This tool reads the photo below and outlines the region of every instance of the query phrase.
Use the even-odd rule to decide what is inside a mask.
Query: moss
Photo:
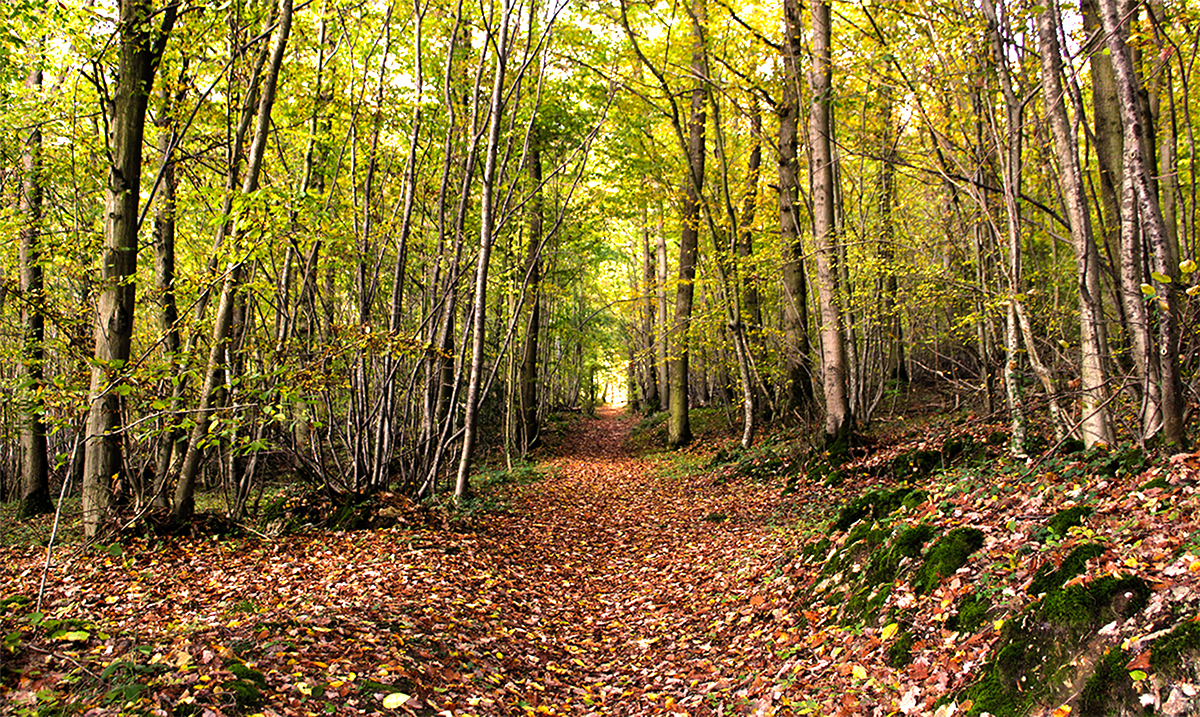
[[[1077,708],[1080,715],[1103,715],[1118,712],[1121,705],[1132,703],[1136,696],[1132,689],[1132,682],[1125,667],[1131,657],[1124,651],[1117,647],[1110,647],[1096,665],[1079,696]]]
[[[1183,656],[1187,653],[1200,653],[1200,623],[1190,621],[1181,624],[1166,635],[1156,640],[1151,647],[1151,662],[1154,667],[1165,672],[1174,672],[1182,663]]]
[[[901,502],[902,507],[908,510],[912,510],[929,500],[929,494],[923,490],[916,489],[908,492],[903,498]]]
[[[1033,703],[1032,694],[1011,683],[1014,674],[1018,675],[1027,658],[1026,651],[1017,645],[1009,644],[999,650],[989,669],[980,680],[968,687],[962,695],[964,700],[970,700],[972,705],[966,714],[972,716],[986,713],[1000,717],[1022,717],[1029,712]]]
[[[947,622],[947,628],[951,630],[969,633],[975,633],[986,621],[989,605],[986,599],[982,597],[976,592],[965,596],[959,603],[957,612]]]
[[[962,696],[974,702],[969,714],[1022,715],[1032,712],[1034,707],[1061,703],[1071,697],[1066,691],[1084,660],[1079,659],[1095,632],[1105,623],[1130,616],[1145,605],[1150,593],[1149,587],[1141,579],[1134,577],[1105,577],[1088,584],[1077,584],[1064,589],[1054,588],[1042,601],[1031,606],[1017,619],[1006,624],[999,644],[980,681],[965,690]],[[1103,701],[1113,682],[1104,683],[1102,675],[1092,689],[1092,698]],[[1081,714],[1102,714],[1106,712],[1079,710]],[[1108,657],[1117,664],[1118,657]]]
[[[912,633],[907,630],[902,630],[896,638],[887,648],[887,663],[891,668],[900,669],[906,666],[912,662],[912,648],[915,642],[915,638]]]
[[[233,694],[238,706],[244,709],[259,705],[263,700],[262,690],[268,686],[264,674],[240,662],[233,662],[227,665],[227,669],[234,675],[236,679],[225,681],[222,686]]]
[[[1094,509],[1090,506],[1079,505],[1057,512],[1047,523],[1047,528],[1050,534],[1058,538],[1064,537],[1070,528],[1082,525],[1083,520],[1094,513]]]
[[[827,555],[832,545],[831,541],[826,537],[814,543],[809,543],[802,551],[803,556],[810,559],[823,557]]]
[[[950,576],[965,564],[970,555],[982,547],[984,540],[983,532],[975,528],[961,527],[949,532],[930,547],[926,554],[925,559],[913,581],[914,588],[918,594],[926,593],[936,587],[942,578]]]
[[[876,521],[885,518],[906,505],[906,499],[915,496],[915,506],[927,499],[927,494],[912,487],[901,487],[890,491],[871,491],[844,505],[832,527],[835,531],[845,531],[856,523],[869,517]]]
[[[1063,561],[1061,565],[1056,569],[1050,564],[1043,565],[1036,573],[1028,589],[1028,594],[1037,595],[1059,589],[1065,583],[1083,572],[1089,559],[1099,557],[1107,550],[1103,545],[1092,543],[1086,543],[1077,546]]]
[[[893,551],[903,557],[915,558],[920,555],[926,543],[937,533],[932,525],[924,524],[904,528],[893,542]]]
[[[1106,576],[1087,584],[1076,584],[1061,590],[1052,591],[1044,600],[1041,612],[1047,620],[1060,625],[1095,629],[1112,620],[1126,618],[1140,610],[1145,606],[1151,592],[1147,584],[1140,578]]]

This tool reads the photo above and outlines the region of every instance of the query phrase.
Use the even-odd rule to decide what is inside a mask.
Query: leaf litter
[[[41,548],[3,547],[0,602],[0,712],[35,713],[42,706],[80,714],[313,715],[330,714],[498,715],[959,714],[971,707],[952,698],[979,675],[1006,622],[1036,599],[1024,591],[1043,564],[1055,565],[1080,543],[1102,541],[1109,547],[1073,579],[1083,582],[1105,575],[1138,575],[1154,589],[1145,610],[1100,632],[1104,640],[1141,656],[1155,635],[1196,616],[1200,598],[1200,521],[1196,513],[1200,454],[1181,454],[1143,474],[1069,480],[1045,470],[1031,479],[1020,470],[973,485],[929,485],[930,498],[903,515],[902,521],[981,529],[985,544],[962,568],[923,595],[901,580],[886,598],[881,615],[902,615],[912,658],[896,668],[888,653],[903,632],[895,619],[847,622],[840,608],[814,597],[825,555],[804,550],[827,536],[838,506],[887,479],[865,477],[837,487],[803,481],[791,495],[781,496],[782,478],[752,479],[720,469],[679,473],[662,457],[636,458],[621,447],[632,420],[611,414],[582,424],[548,461],[551,477],[511,489],[510,509],[438,526],[417,517],[379,531],[317,532],[284,538],[132,540],[113,551],[76,551],[51,569],[42,615],[30,615],[45,555]],[[957,600],[984,584],[998,599],[981,628],[969,634],[949,628]],[[1059,508],[1087,501],[1095,512],[1078,528],[1031,551],[1034,533]],[[1149,661],[1136,663],[1148,703],[1167,707],[1195,686],[1145,675]],[[1139,489],[1159,476],[1159,487]]]

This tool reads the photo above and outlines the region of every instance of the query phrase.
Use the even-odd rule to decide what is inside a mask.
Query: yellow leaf
[[[398,692],[388,693],[383,700],[383,706],[388,709],[397,709],[409,700],[410,696],[406,694]]]
[[[867,673],[864,667],[860,665],[855,665],[852,669],[853,677],[857,680],[867,680]]]
[[[1006,621],[1002,619],[994,620],[994,628],[997,632],[1001,631]]]
[[[898,623],[891,623],[883,628],[881,634],[881,639],[885,641],[890,639],[896,635],[899,629]]]
[[[1072,710],[1071,706],[1067,704],[1063,704],[1054,710],[1051,717],[1065,717],[1070,714]]]

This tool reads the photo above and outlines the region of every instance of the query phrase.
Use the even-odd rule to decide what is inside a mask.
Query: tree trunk
[[[660,205],[655,242],[655,281],[656,331],[654,345],[658,392],[658,410],[665,411],[669,409],[670,381],[669,377],[668,346],[669,336],[667,287],[669,266],[666,239],[663,227],[662,207]]]
[[[659,403],[659,387],[655,362],[657,341],[656,334],[662,327],[656,321],[656,283],[655,260],[650,240],[649,216],[645,206],[641,210],[642,268],[642,289],[645,293],[645,299],[640,303],[642,324],[642,343],[637,371],[639,380],[642,387],[640,408],[643,413],[649,414],[657,410]]]
[[[523,454],[537,446],[539,439],[538,404],[538,342],[541,322],[540,307],[541,258],[543,235],[542,167],[539,141],[536,128],[530,133],[527,166],[532,194],[528,207],[529,219],[528,249],[526,263],[526,284],[530,293],[530,310],[518,377],[521,423],[521,450]]]
[[[49,489],[49,467],[47,437],[43,414],[45,315],[42,257],[42,218],[43,214],[42,159],[43,140],[40,124],[35,124],[26,141],[21,160],[21,192],[18,205],[22,223],[19,234],[20,270],[23,322],[23,341],[20,361],[24,376],[19,395],[21,462],[21,495],[18,518],[27,518],[54,511]],[[25,90],[40,97],[42,85],[42,59],[41,40],[35,44],[34,65],[25,82]]]
[[[1007,141],[996,136],[996,141],[1002,149],[1003,161],[1001,183],[1005,206],[1007,234],[1007,278],[1009,298],[1005,318],[1005,388],[1011,423],[1010,452],[1017,456],[1025,455],[1027,429],[1021,382],[1020,359],[1022,338],[1016,302],[1023,290],[1020,188],[1022,166],[1021,141],[1023,104],[1017,99],[1008,65],[1008,54],[994,0],[984,0],[982,7],[988,26],[993,60],[999,75],[1005,110]]]
[[[101,256],[101,283],[89,395],[90,406],[87,424],[82,507],[85,536],[96,537],[109,518],[114,478],[123,474],[120,397],[127,387],[122,378],[130,352],[134,318],[135,281],[138,243],[138,215],[143,143],[147,105],[158,64],[177,15],[177,5],[173,3],[164,8],[159,32],[154,34],[150,19],[158,16],[148,0],[120,0],[118,26],[119,63],[111,101],[111,115],[109,119],[108,155],[111,159],[105,191],[104,240]]]
[[[706,0],[693,0],[691,17],[692,29],[692,48],[691,73],[695,83],[691,92],[691,105],[688,123],[688,176],[685,182],[681,219],[678,280],[675,302],[674,325],[671,332],[670,385],[668,427],[668,445],[673,448],[682,447],[692,440],[689,416],[689,335],[692,316],[701,214],[701,195],[704,183],[706,106],[707,88],[704,78],[705,62],[705,46],[703,25],[706,21]]]
[[[832,98],[831,31],[830,7],[827,0],[818,0],[812,4],[812,66],[810,72],[811,102],[809,136],[811,151],[811,165],[814,239],[821,320],[821,343],[823,366],[823,389],[826,406],[825,435],[827,444],[847,440],[854,430],[854,420],[850,407],[847,389],[848,370],[839,294],[838,255],[835,221],[835,183],[831,140],[832,128],[830,107]]]
[[[785,68],[782,101],[777,108],[779,120],[777,155],[778,160],[780,233],[785,259],[782,271],[783,336],[787,375],[785,399],[786,410],[793,416],[806,419],[813,410],[814,396],[809,329],[807,272],[801,235],[799,184],[797,165],[801,83],[800,60],[804,53],[801,2],[797,0],[784,0],[785,34],[783,56]]]
[[[158,148],[163,164],[161,168],[161,192],[155,214],[153,228],[153,243],[155,250],[155,275],[159,306],[159,329],[162,335],[164,358],[170,363],[171,377],[160,383],[160,395],[167,395],[167,386],[178,384],[181,339],[175,290],[175,259],[176,199],[177,179],[175,162],[171,155],[177,132],[174,114],[185,93],[185,83],[180,81],[178,93],[172,96],[170,89],[164,86],[162,94],[163,103],[159,131]],[[179,415],[183,408],[183,395],[173,392],[157,448],[154,490],[149,502],[157,508],[169,508],[167,494],[170,462],[177,443],[183,436]],[[186,63],[180,75],[181,80],[186,72]]]
[[[461,500],[468,496],[469,486],[468,480],[477,432],[480,390],[484,368],[484,348],[487,308],[487,280],[491,253],[496,237],[496,195],[497,165],[500,148],[500,131],[503,120],[505,97],[505,78],[509,51],[509,28],[513,9],[510,0],[503,0],[498,36],[495,40],[495,62],[488,118],[487,142],[481,179],[480,244],[476,270],[470,369],[463,425],[463,442],[455,485],[455,500]]]
[[[1101,19],[1106,33],[1106,40],[1114,68],[1123,124],[1124,152],[1124,170],[1136,196],[1136,211],[1145,241],[1152,253],[1152,287],[1155,293],[1158,318],[1158,367],[1161,383],[1162,439],[1169,446],[1180,447],[1184,445],[1183,418],[1184,404],[1179,364],[1179,311],[1175,285],[1179,277],[1178,266],[1171,263],[1172,252],[1156,189],[1153,185],[1150,168],[1143,153],[1143,115],[1139,110],[1137,95],[1139,85],[1129,52],[1127,28],[1121,23],[1116,0],[1100,0]],[[1122,209],[1130,214],[1135,212],[1133,205]],[[1122,223],[1132,227],[1134,222],[1130,219]]]
[[[175,491],[172,520],[183,521],[193,513],[195,485],[205,448],[204,443],[217,401],[217,392],[221,384],[228,356],[234,311],[247,267],[245,262],[235,257],[227,272],[214,320],[208,363],[195,415],[195,420]],[[292,23],[292,0],[281,0],[278,24],[269,64],[264,79],[258,106],[255,130],[248,157],[246,171],[241,190],[242,196],[248,196],[257,191],[271,124],[271,113],[276,93],[279,74]],[[234,219],[234,232],[242,231]]]
[[[1079,292],[1081,351],[1081,384],[1082,398],[1080,427],[1085,445],[1090,447],[1098,443],[1112,446],[1115,438],[1107,408],[1107,374],[1103,361],[1105,347],[1099,258],[1094,240],[1079,158],[1078,144],[1067,114],[1064,98],[1061,49],[1058,39],[1059,30],[1058,9],[1053,4],[1038,17],[1039,48],[1042,64],[1042,89],[1059,164],[1061,188],[1064,196],[1076,260]]]

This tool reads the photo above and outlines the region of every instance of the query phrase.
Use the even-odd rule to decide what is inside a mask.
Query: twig
[[[46,559],[41,578],[34,612],[40,612],[45,592],[46,583],[51,564],[53,547],[59,525],[64,500],[71,478],[71,468],[74,464],[84,427],[82,426],[76,432],[71,454],[61,488],[58,502],[56,507],[54,520],[50,537],[48,541]]]

